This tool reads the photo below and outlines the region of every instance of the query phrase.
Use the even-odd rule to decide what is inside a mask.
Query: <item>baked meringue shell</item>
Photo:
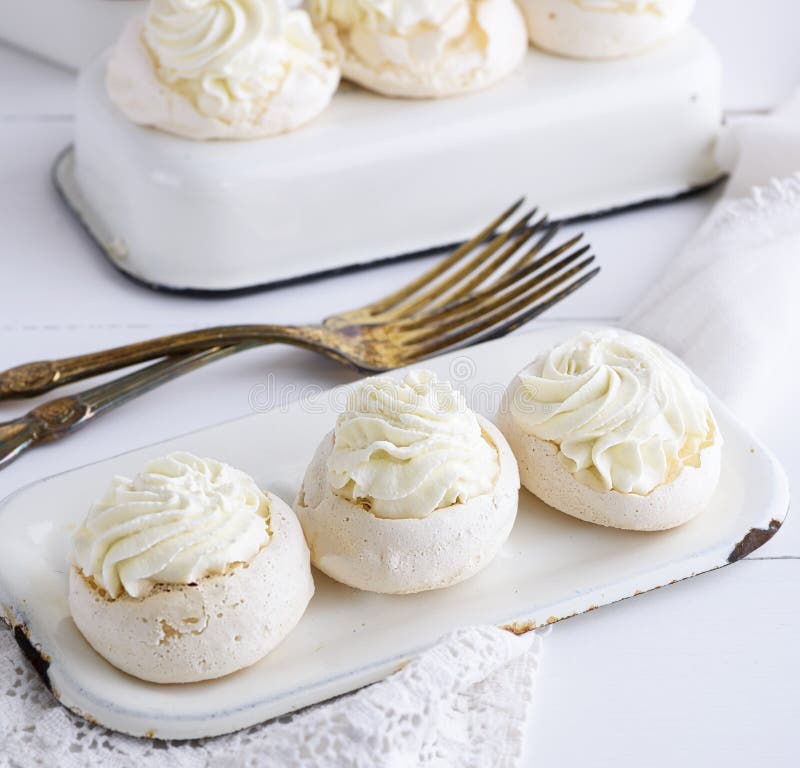
[[[541,49],[567,57],[593,59],[611,59],[639,54],[676,34],[689,18],[694,6],[694,0],[674,0],[665,11],[654,12],[643,4],[641,10],[582,8],[577,0],[517,0],[525,17],[531,42]]]
[[[338,34],[333,22],[325,22],[316,27],[326,47],[337,52],[343,77],[373,91],[390,97],[413,98],[444,98],[483,89],[512,73],[521,63],[528,49],[525,19],[513,0],[470,0],[476,7],[476,20],[489,42],[486,56],[482,66],[468,79],[452,74],[445,58],[434,72],[422,75],[396,67],[373,68],[352,53],[347,43],[345,34]],[[455,51],[447,55],[453,57],[468,57],[472,51]],[[456,72],[459,67],[451,67]]]
[[[295,507],[311,551],[312,564],[332,578],[357,589],[390,594],[408,594],[451,586],[472,576],[489,564],[511,532],[516,517],[518,502],[519,476],[512,450],[497,427],[483,417],[477,416],[484,435],[498,450],[499,472],[493,491],[463,503],[441,508],[424,518],[380,519],[360,505],[335,495],[327,479],[327,459],[333,448],[333,431],[327,434],[320,444],[307,470]]]
[[[158,683],[188,683],[220,677],[251,665],[258,661],[278,645],[300,620],[314,592],[308,551],[299,522],[289,506],[276,496],[265,492],[270,505],[272,538],[249,563],[233,563],[225,573],[204,577],[194,585],[161,585],[140,599],[125,594],[113,600],[74,566],[69,571],[69,604],[75,624],[92,647],[115,667],[142,680]]]
[[[666,530],[684,524],[706,509],[718,485],[721,470],[722,438],[716,426],[712,442],[701,451],[698,466],[684,465],[675,478],[656,487],[648,494],[625,493],[615,490],[601,492],[593,489],[576,479],[559,460],[559,449],[556,444],[531,435],[520,426],[509,406],[519,382],[516,376],[503,398],[497,421],[517,460],[522,486],[550,506],[581,520],[599,525],[629,530],[650,531]]]
[[[292,131],[316,117],[327,107],[339,83],[339,67],[332,64],[325,69],[325,77],[321,78],[310,72],[292,68],[287,75],[280,90],[272,96],[267,107],[256,121],[230,122],[201,114],[186,96],[162,83],[157,76],[154,62],[142,40],[143,18],[134,18],[126,26],[119,41],[112,51],[107,67],[106,86],[110,97],[117,107],[131,122],[185,138],[202,141],[215,139],[230,140],[256,139]]]

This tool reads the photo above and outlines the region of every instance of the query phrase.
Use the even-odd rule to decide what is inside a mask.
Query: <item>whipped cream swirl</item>
[[[260,0],[153,0],[148,10],[144,35],[149,46],[156,56],[165,75],[175,79],[200,77],[212,72],[223,73],[236,63],[240,53],[253,47],[263,39],[278,38],[281,32],[281,10],[278,5]]]
[[[366,380],[350,394],[346,411],[338,419],[334,435],[334,448],[328,460],[328,479],[335,494],[352,502],[364,505],[378,518],[425,518],[438,509],[461,503],[492,491],[499,473],[499,462],[496,448],[486,440],[476,415],[468,409],[462,395],[427,371],[411,371],[400,381],[386,377],[375,377]]]
[[[191,584],[206,576],[224,572],[231,564],[250,561],[270,540],[268,500],[250,476],[223,463],[210,459],[201,459],[187,453],[175,453],[150,462],[132,479],[115,477],[104,495],[91,509],[74,539],[73,564],[114,599],[124,592],[134,598],[143,597],[157,584]]]
[[[510,405],[515,420],[528,434],[559,445],[559,456],[565,466],[577,479],[595,490],[645,494],[677,477],[683,466],[699,466],[701,451],[715,440],[716,426],[705,395],[697,389],[686,372],[659,347],[643,337],[621,331],[604,331],[596,333],[584,332],[539,357],[518,376],[519,386]]]

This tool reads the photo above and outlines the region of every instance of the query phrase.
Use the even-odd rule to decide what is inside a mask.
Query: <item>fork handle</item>
[[[285,342],[303,346],[311,346],[311,329],[297,326],[255,325],[235,325],[214,327],[169,335],[88,354],[54,360],[33,362],[17,366],[0,372],[0,400],[34,396],[48,392],[59,386],[164,356],[195,352],[215,347],[237,345],[245,343],[261,343]]]
[[[39,405],[20,418],[0,424],[0,469],[4,468],[27,450],[39,444],[60,439],[82,427],[101,414],[118,406],[170,380],[234,353],[256,345],[246,344],[237,346],[219,347],[197,353],[167,358],[135,372],[77,394],[51,400]]]

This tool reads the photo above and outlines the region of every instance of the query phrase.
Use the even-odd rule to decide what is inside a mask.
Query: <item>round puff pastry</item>
[[[387,96],[415,98],[442,98],[485,88],[511,73],[522,61],[528,47],[525,21],[513,0],[422,0],[412,3],[401,0],[312,0],[311,17],[326,47],[337,53],[343,77]]]
[[[248,476],[221,463],[184,454],[174,454],[149,464],[132,480],[116,477],[105,497],[94,506],[76,537],[69,581],[69,604],[75,624],[95,650],[117,668],[143,680],[159,683],[187,683],[219,677],[256,663],[282,641],[301,618],[314,592],[308,550],[298,520],[288,505],[271,493],[262,493]]]
[[[644,51],[676,34],[689,18],[694,6],[694,0],[518,0],[526,19],[531,42],[538,47],[551,52],[575,58],[604,59],[630,56]]]
[[[694,384],[685,370],[654,343],[633,334],[617,331],[583,333],[545,353],[514,378],[505,394],[497,421],[517,457],[522,485],[552,507],[584,521],[617,528],[646,531],[663,530],[683,524],[706,508],[717,486],[721,470],[722,437],[704,394]]]
[[[499,430],[487,420],[469,411],[458,394],[427,372],[411,372],[401,384],[384,377],[366,380],[360,392],[377,392],[382,401],[342,414],[335,430],[324,437],[310,464],[295,506],[309,545],[313,564],[332,578],[355,588],[383,593],[404,594],[450,586],[475,574],[492,560],[512,530],[517,511],[519,478],[514,456]],[[402,399],[411,393],[412,412],[393,412],[388,402],[395,393]],[[430,387],[441,387],[447,404],[431,405]],[[381,498],[366,495],[368,486]]]

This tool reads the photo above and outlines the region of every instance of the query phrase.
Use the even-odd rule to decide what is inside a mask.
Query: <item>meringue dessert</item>
[[[695,385],[686,371],[655,343],[635,334],[614,330],[581,333],[540,356],[516,376],[506,392],[498,421],[518,460],[522,485],[549,505],[584,521],[631,530],[661,530],[681,525],[705,509],[716,488],[720,474],[722,438],[705,395]]]
[[[187,453],[177,453],[149,462],[133,479],[115,477],[103,497],[94,505],[74,538],[69,583],[69,604],[75,624],[92,647],[115,667],[143,680],[159,683],[187,683],[219,677],[254,664],[278,645],[300,620],[314,592],[308,550],[299,523],[289,506],[271,493],[261,491],[249,475],[212,459],[201,459]]]
[[[326,0],[311,0],[312,17],[326,45],[339,54],[343,76],[363,86],[389,96],[420,98],[449,96],[484,88],[509,74],[521,64],[527,48],[525,22],[513,0]]]
[[[689,18],[694,6],[694,0],[518,0],[525,16],[531,42],[544,50],[570,57],[596,59],[618,58],[640,53],[673,36],[681,29]]]
[[[127,25],[108,62],[106,84],[111,99],[130,121],[192,139],[252,139],[290,131],[316,117],[328,104],[339,82],[339,71],[332,54],[324,50],[304,10],[287,10],[283,0],[151,0],[144,18],[135,18]]]
[[[309,544],[313,565],[336,580],[361,590],[395,594],[413,593],[452,585],[477,573],[492,560],[510,533],[517,513],[519,476],[511,450],[495,425],[468,409],[462,395],[426,370],[407,372],[402,381],[383,376],[367,379],[352,391],[334,430],[324,437],[309,466],[295,508]]]

